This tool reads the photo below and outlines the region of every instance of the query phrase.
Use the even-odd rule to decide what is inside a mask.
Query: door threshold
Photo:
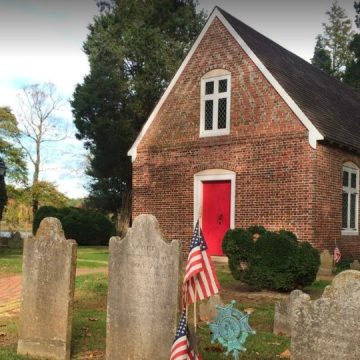
[[[213,262],[220,263],[228,264],[228,257],[226,256],[211,256],[211,260],[212,258]]]

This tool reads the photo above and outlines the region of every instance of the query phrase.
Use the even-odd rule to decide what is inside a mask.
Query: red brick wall
[[[185,252],[192,235],[193,220],[194,174],[205,169],[224,169],[236,172],[235,226],[242,227],[259,224],[271,229],[287,229],[293,231],[303,240],[313,241],[315,217],[315,162],[316,151],[309,146],[307,130],[219,21],[216,21],[209,29],[139,146],[136,160],[133,164],[133,217],[143,213],[152,213],[157,217],[167,239],[182,239]],[[215,68],[224,68],[232,73],[231,115],[230,135],[214,137],[199,138],[200,108],[200,80],[205,73]]]
[[[317,173],[316,178],[316,209],[315,240],[321,248],[326,248],[332,253],[334,249],[335,240],[336,241],[344,258],[360,258],[360,236],[355,236],[341,235],[342,217],[342,183],[343,163],[350,161],[360,167],[360,156],[351,153],[345,150],[332,146],[326,146],[319,143],[316,152]]]

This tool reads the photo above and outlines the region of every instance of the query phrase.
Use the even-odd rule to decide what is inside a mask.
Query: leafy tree
[[[65,140],[65,129],[61,129],[59,119],[56,115],[56,111],[62,106],[62,99],[57,93],[54,84],[50,83],[44,84],[33,84],[24,87],[21,94],[19,94],[19,105],[20,111],[18,119],[20,124],[20,136],[16,138],[18,143],[21,147],[34,167],[32,184],[35,188],[39,180],[39,176],[43,159],[42,158],[42,150],[45,143],[56,141]],[[34,215],[37,210],[39,204],[38,191],[33,191],[32,205]]]
[[[32,210],[32,200],[34,196],[34,191],[39,202],[39,206],[52,206],[58,208],[68,206],[73,202],[59,191],[54,184],[44,181],[39,181],[34,186],[22,187],[15,187],[12,185],[7,185],[7,189],[9,201],[6,208],[5,219],[11,230],[28,227],[32,222],[33,217]]]
[[[330,51],[325,48],[325,45],[324,40],[321,35],[317,35],[317,40],[314,51],[314,55],[312,59],[311,60],[312,64],[318,68],[331,75],[332,72],[331,67],[331,58]]]
[[[26,183],[27,174],[27,170],[25,161],[24,154],[21,149],[17,148],[14,144],[16,138],[20,135],[19,130],[17,125],[17,121],[15,117],[11,111],[9,107],[0,107],[0,156],[4,161],[6,165],[7,169],[7,176],[12,180],[22,183]]]
[[[88,174],[93,178],[88,205],[114,213],[118,213],[121,206],[123,194],[131,188],[131,165],[127,153],[133,141],[183,59],[204,24],[204,13],[196,13],[196,2],[192,0],[155,0],[146,2],[139,0],[116,1],[98,1],[101,14],[94,18],[94,23],[89,26],[90,32],[84,45],[84,50],[90,62],[90,74],[85,77],[83,83],[77,85],[71,103],[78,133],[77,138],[85,141],[85,147],[91,152]]]
[[[332,4],[331,9],[325,13],[328,15],[328,22],[323,24],[324,32],[322,36],[323,42],[324,40],[325,49],[329,51],[331,59],[331,74],[337,78],[342,80],[346,67],[352,60],[353,56],[351,50],[349,49],[349,45],[353,37],[353,33],[351,29],[351,22],[346,14],[344,9],[339,6],[336,0]]]

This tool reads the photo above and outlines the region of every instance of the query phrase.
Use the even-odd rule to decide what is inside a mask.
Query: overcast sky
[[[87,59],[82,50],[82,44],[86,40],[87,26],[97,12],[95,0],[0,0],[0,106],[11,106],[15,113],[17,112],[17,100],[16,95],[24,84],[52,81],[65,98],[70,99],[76,84],[80,83],[89,70]],[[203,8],[209,13],[217,5],[286,48],[309,61],[313,53],[316,35],[322,32],[322,22],[326,21],[325,13],[331,6],[331,0],[224,0],[220,1],[210,0],[199,0],[199,9]],[[85,196],[86,191],[83,187],[87,180],[82,171],[84,167],[84,151],[81,143],[72,137],[60,146],[54,147],[45,155],[50,162],[41,174],[42,179],[54,182],[58,185],[60,190],[73,197]],[[339,4],[346,9],[348,15],[353,21],[355,14],[353,7],[353,0],[340,0]],[[68,104],[62,111],[62,118],[72,126],[71,133],[75,134],[70,107]]]

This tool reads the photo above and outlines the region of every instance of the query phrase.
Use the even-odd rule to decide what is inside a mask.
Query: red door
[[[207,182],[203,182],[203,193],[202,216],[202,230],[208,246],[208,251],[209,255],[223,255],[222,248],[222,241],[225,233],[230,227],[230,205],[231,183],[230,181],[211,181]]]

